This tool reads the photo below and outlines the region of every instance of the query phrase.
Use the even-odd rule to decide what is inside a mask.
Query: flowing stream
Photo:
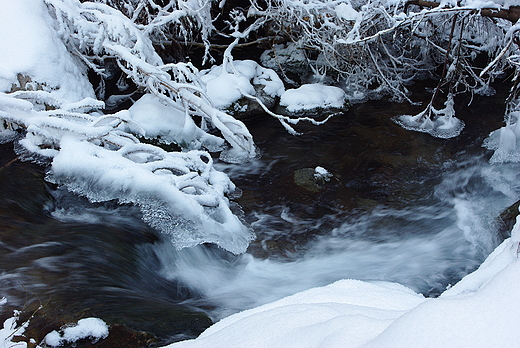
[[[375,101],[356,106],[322,126],[299,126],[302,136],[291,136],[273,119],[246,120],[263,157],[244,165],[217,164],[218,168],[228,174],[242,191],[236,210],[258,235],[245,255],[234,256],[212,245],[176,250],[168,240],[142,223],[137,208],[112,204],[95,205],[44,183],[44,170],[32,164],[18,161],[9,143],[0,147],[0,296],[8,297],[10,308],[24,308],[27,313],[36,313],[32,323],[33,337],[85,316],[97,316],[110,323],[153,334],[160,344],[196,336],[213,321],[233,313],[278,299],[312,287],[325,285],[343,278],[398,282],[428,296],[435,296],[476,268],[501,240],[497,227],[499,214],[519,198],[519,165],[488,165],[489,153],[480,145],[489,132],[501,126],[503,111],[499,97],[495,98],[476,98],[469,108],[460,100],[459,115],[468,125],[456,139],[443,140],[401,129],[389,119],[393,116],[420,110],[414,107],[382,101]],[[333,176],[329,181],[315,182],[311,176],[316,166],[326,168]],[[5,310],[2,318],[12,315]]]

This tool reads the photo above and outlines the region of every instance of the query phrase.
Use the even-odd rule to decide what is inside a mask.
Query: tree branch
[[[515,24],[520,18],[520,6],[510,6],[509,9],[501,9],[499,10],[491,8],[484,8],[480,9],[480,15],[485,16],[483,17],[500,18],[505,19],[510,21]],[[434,8],[439,6],[441,4],[436,2],[423,0],[411,0],[407,2],[406,7],[413,5],[424,7]]]

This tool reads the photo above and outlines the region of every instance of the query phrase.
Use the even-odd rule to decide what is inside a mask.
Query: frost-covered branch
[[[474,1],[455,2],[399,1],[371,0],[363,1],[280,0],[268,2],[263,11],[255,11],[272,19],[272,32],[289,41],[298,49],[306,52],[312,65],[327,67],[329,77],[345,81],[344,88],[352,99],[376,98],[386,94],[399,101],[409,100],[408,84],[412,81],[426,77],[436,77],[437,69],[446,63],[450,68],[449,74],[440,78],[442,84],[437,91],[446,86],[451,90],[443,91],[446,96],[464,92],[488,94],[493,90],[489,84],[507,68],[513,66],[508,58],[518,50],[519,35],[514,28],[520,8],[516,6],[505,7],[498,3]],[[438,115],[444,115],[430,105],[420,116],[420,120]],[[474,63],[476,56],[488,55],[490,62],[486,68]],[[426,132],[422,122],[411,128]],[[456,40],[450,32],[452,25],[456,25]],[[446,136],[446,132],[435,132],[428,133]],[[456,48],[449,50],[452,41]],[[282,48],[287,50],[291,43]],[[460,133],[459,128],[453,135]]]
[[[86,57],[93,60],[100,56],[116,57],[119,65],[127,75],[138,86],[157,96],[166,103],[178,108],[186,110],[186,117],[198,116],[203,118],[219,130],[224,138],[231,146],[233,155],[225,154],[226,158],[236,162],[245,160],[256,155],[256,150],[251,136],[244,124],[216,109],[209,103],[193,66],[181,63],[163,65],[152,44],[148,37],[127,18],[118,11],[104,4],[86,2],[82,3],[72,0],[45,0],[56,12],[56,16],[60,24],[60,31],[66,34],[66,38],[70,37],[68,43],[78,50]]]
[[[244,253],[254,234],[231,212],[227,196],[236,189],[226,175],[213,169],[213,157],[197,148],[204,147],[221,151],[225,140],[207,132],[213,126],[228,141],[231,160],[246,159],[256,154],[251,136],[243,124],[213,107],[205,95],[204,84],[198,80],[197,71],[189,64],[163,64],[149,40],[135,24],[116,10],[104,4],[66,0],[51,0],[39,3],[40,7],[28,9],[28,3],[22,2],[7,8],[7,13],[0,13],[0,22],[12,24],[2,28],[14,38],[20,33],[37,40],[39,45],[25,45],[24,60],[19,66],[9,56],[0,58],[0,63],[8,62],[0,76],[0,142],[17,140],[16,149],[22,159],[36,161],[49,167],[47,179],[95,202],[115,200],[121,203],[132,203],[140,208],[147,223],[170,236],[178,248],[204,243],[214,243],[234,253]],[[129,109],[104,114],[104,102],[95,99],[92,87],[86,78],[84,61],[99,65],[105,59],[115,59],[136,84],[149,93],[141,98]],[[161,137],[164,142],[173,142],[184,148],[184,152],[167,152],[156,146],[141,143],[142,138]],[[201,118],[200,127],[194,123],[193,117]],[[4,47],[8,53],[20,47]],[[8,40],[7,44],[14,44],[17,40]]]

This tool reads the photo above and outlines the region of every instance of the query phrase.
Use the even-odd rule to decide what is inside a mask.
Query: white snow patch
[[[62,328],[60,332],[56,331],[51,332],[45,336],[44,341],[47,345],[54,347],[62,345],[65,343],[72,343],[82,339],[90,338],[95,341],[106,338],[108,336],[109,332],[107,324],[102,320],[98,318],[86,318],[78,321],[76,325]]]
[[[6,319],[3,324],[3,328],[0,329],[0,348],[26,348],[27,344],[24,342],[12,342],[12,338],[23,334],[29,322],[26,322],[20,325],[18,324],[20,311],[15,311],[13,317]],[[7,301],[6,298],[0,298],[0,306],[4,305]]]
[[[196,125],[191,117],[183,110],[175,107],[166,103],[157,97],[150,94],[147,94],[142,97],[133,105],[129,109],[131,119],[143,128],[145,137],[150,138],[156,138],[165,143],[174,143],[184,145],[199,141],[205,143],[208,147],[212,146],[217,148],[223,145],[224,141],[216,137],[212,137],[204,132]],[[192,147],[196,147],[195,143]]]
[[[237,61],[229,62],[224,70],[224,65],[214,66],[208,70],[201,71],[201,79],[206,83],[207,95],[215,106],[220,109],[226,108],[243,97],[243,92],[255,96],[255,90],[254,85],[261,85],[265,93],[272,97],[281,96],[284,91],[283,83],[278,76],[273,70],[262,67],[252,60]]]
[[[288,111],[295,112],[305,110],[310,110],[318,108],[342,108],[346,102],[346,94],[341,88],[319,84],[306,84],[296,89],[289,89],[281,96],[280,105],[286,107]]]
[[[0,0],[0,91],[5,92],[10,91],[13,84],[18,84],[17,74],[29,76],[34,80],[31,82],[43,84],[43,87],[54,91],[54,97],[75,101],[94,96],[94,92],[86,76],[86,68],[80,61],[71,55],[51,25],[54,21],[50,16],[44,3],[40,0],[26,0],[22,1]]]
[[[321,179],[327,181],[329,181],[332,176],[333,178],[333,176],[329,171],[324,168],[320,166],[317,166],[315,169],[314,177],[317,179]]]
[[[361,16],[360,13],[355,10],[350,3],[340,3],[340,4],[336,6],[335,10],[338,17],[348,21],[356,21]]]

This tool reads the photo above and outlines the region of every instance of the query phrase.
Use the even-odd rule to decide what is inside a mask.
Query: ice
[[[226,175],[212,168],[212,160],[208,154],[200,151],[194,151],[183,153],[169,153],[153,146],[142,144],[128,145],[117,151],[108,150],[85,141],[79,141],[73,138],[63,138],[60,151],[53,159],[51,172],[48,179],[66,187],[71,191],[86,197],[93,202],[101,202],[115,199],[122,203],[133,203],[142,209],[144,220],[153,227],[169,235],[175,245],[179,248],[189,247],[203,243],[214,243],[236,254],[244,252],[253,236],[250,230],[242,224],[236,216],[232,214],[224,194],[234,190],[234,186]]]
[[[344,108],[346,101],[346,94],[341,88],[319,84],[306,84],[296,89],[289,89],[281,96],[280,105],[286,107],[289,112],[296,112],[304,110],[310,110],[318,108]]]
[[[421,113],[417,115],[403,115],[393,118],[394,122],[406,129],[426,133],[438,138],[446,139],[458,136],[462,131],[464,127],[464,122],[453,116],[438,116],[433,119]]]
[[[483,146],[491,150],[495,150],[490,159],[490,163],[497,163],[520,162],[520,145],[518,141],[518,131],[520,122],[513,124],[509,124],[491,133],[485,141],[484,140]]]
[[[46,345],[53,347],[61,346],[66,343],[74,345],[74,342],[83,339],[91,339],[94,343],[101,339],[106,338],[109,334],[109,330],[107,324],[102,320],[98,318],[85,318],[79,320],[76,325],[71,326],[67,326],[61,329],[60,332],[56,331],[52,331],[45,336],[44,341]]]

